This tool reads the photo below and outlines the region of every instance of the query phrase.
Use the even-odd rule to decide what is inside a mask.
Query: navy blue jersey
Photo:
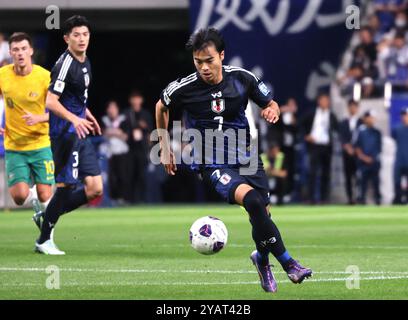
[[[91,67],[89,59],[87,57],[83,63],[78,61],[67,49],[60,57],[51,71],[51,82],[48,90],[53,93],[59,96],[60,103],[70,112],[84,119],[87,106],[88,90],[91,80]],[[51,113],[49,122],[50,126],[50,136],[54,138],[66,133],[75,133],[75,130],[71,124],[65,120]]]
[[[374,159],[375,163],[380,161],[380,156],[382,149],[382,137],[381,132],[377,129],[368,127],[362,124],[359,128],[358,137],[354,147],[360,148],[364,154]],[[359,160],[357,164],[365,166],[366,164]]]
[[[203,81],[197,72],[186,77],[178,79],[169,84],[165,90],[161,93],[161,100],[164,105],[170,109],[177,108],[183,108],[185,115],[185,125],[187,129],[192,128],[198,129],[202,135],[203,145],[208,145],[209,141],[205,140],[205,130],[208,129],[224,133],[234,131],[238,138],[238,130],[243,128],[246,132],[244,148],[240,148],[239,142],[236,147],[227,144],[227,137],[223,146],[217,146],[213,141],[214,149],[214,158],[206,161],[203,158],[203,164],[192,163],[192,169],[197,170],[208,168],[240,167],[240,162],[239,157],[247,155],[250,140],[249,125],[245,113],[249,98],[262,108],[266,107],[273,98],[271,93],[264,83],[252,73],[242,68],[230,66],[223,66],[223,79],[219,84],[211,85]],[[222,163],[215,159],[217,148],[221,148],[225,155]],[[228,163],[228,152],[234,152],[235,160],[235,164]]]
[[[397,150],[396,159],[399,165],[408,166],[408,126],[404,125],[400,125],[394,129],[392,133],[392,135],[396,142]]]

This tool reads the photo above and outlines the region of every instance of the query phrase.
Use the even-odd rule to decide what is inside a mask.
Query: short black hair
[[[348,102],[348,106],[355,105],[359,106],[359,102],[353,99],[350,99]]]
[[[317,101],[319,101],[322,97],[326,97],[330,99],[330,95],[329,92],[323,90],[319,92],[318,93],[316,100]]]
[[[214,45],[218,53],[220,53],[225,50],[225,44],[222,34],[215,28],[211,27],[209,28],[203,28],[195,31],[190,37],[186,44],[186,49],[192,51],[199,51],[204,49],[210,45]]]
[[[27,40],[31,48],[32,47],[33,47],[32,39],[31,38],[27,33],[23,32],[14,32],[10,37],[8,42],[10,47],[13,42],[19,42],[25,40]]]
[[[83,16],[77,15],[75,15],[69,18],[64,22],[62,30],[63,30],[63,34],[66,35],[70,34],[73,28],[77,27],[86,26],[90,32],[90,25],[88,19]]]
[[[137,89],[132,89],[129,95],[129,98],[140,97],[144,98],[143,97],[143,94],[141,90]]]

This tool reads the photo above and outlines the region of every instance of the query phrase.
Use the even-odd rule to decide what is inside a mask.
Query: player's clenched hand
[[[0,127],[0,135],[4,135],[5,133],[5,129]]]
[[[167,173],[167,174],[175,176],[177,169],[175,156],[174,156],[173,152],[169,151],[164,152],[163,149],[160,155],[161,161],[161,162],[164,166]]]
[[[36,124],[41,122],[41,117],[38,115],[31,114],[30,112],[24,111],[27,113],[21,117],[23,118],[21,119],[25,120],[25,121],[28,126],[32,126]]]
[[[261,114],[264,119],[270,123],[274,123],[274,124],[279,120],[280,112],[278,108],[273,106],[269,106],[263,110]]]
[[[87,135],[93,130],[93,126],[92,122],[82,118],[76,117],[72,122],[73,125],[75,129],[79,139],[86,138]]]

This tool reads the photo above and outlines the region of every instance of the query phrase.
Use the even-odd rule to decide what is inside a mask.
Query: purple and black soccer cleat
[[[269,264],[265,265],[262,265],[258,263],[257,253],[256,249],[255,251],[253,251],[250,257],[251,260],[255,266],[259,275],[261,283],[262,288],[267,292],[277,292],[277,284]]]
[[[312,276],[312,270],[308,268],[303,267],[298,261],[294,260],[290,262],[290,263],[287,267],[285,271],[286,271],[288,277],[293,283],[298,284],[302,283],[303,280]]]

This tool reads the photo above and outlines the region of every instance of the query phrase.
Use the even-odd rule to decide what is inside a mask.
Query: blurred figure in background
[[[393,203],[396,204],[406,204],[408,201],[408,141],[408,107],[405,107],[401,113],[401,125],[394,129],[392,135],[396,142],[397,148],[397,153],[394,168],[394,174],[395,196]],[[402,184],[402,178],[405,177],[405,192],[403,191]]]
[[[127,195],[126,200],[132,203],[136,203],[144,201],[145,197],[144,193],[145,189],[145,179],[149,153],[149,136],[153,127],[153,122],[151,114],[143,108],[144,98],[141,92],[137,90],[130,92],[129,101],[130,106],[125,115],[126,115],[125,127],[128,138],[129,151],[128,155],[129,165],[127,169],[127,174],[132,180],[132,186],[127,191]]]
[[[393,85],[395,89],[400,90],[406,90],[408,87],[408,46],[406,45],[405,34],[403,33],[398,33],[392,43],[392,46],[388,46],[384,44],[380,45],[379,48],[380,53],[379,56],[379,62],[381,77],[387,81],[390,81]]]
[[[110,197],[114,200],[118,201],[118,204],[123,203],[125,198],[125,190],[131,187],[128,174],[128,154],[129,148],[127,142],[128,137],[124,130],[124,123],[126,119],[124,115],[120,113],[120,109],[118,103],[113,100],[107,103],[106,114],[102,119],[103,134],[107,142],[100,147],[109,160],[108,178]]]
[[[407,0],[374,0],[374,8],[376,13],[379,18],[381,25],[381,30],[385,31],[389,31],[394,25],[397,12],[407,9]]]
[[[4,34],[0,32],[0,67],[11,63],[12,61],[9,51],[9,47],[8,40],[7,42]]]
[[[287,192],[288,163],[287,159],[285,155],[280,149],[279,143],[272,143],[267,152],[267,154],[262,154],[261,157],[267,177],[268,177],[269,186],[271,202],[275,204],[282,205],[284,202],[284,196]]]
[[[307,146],[310,166],[309,167],[309,199],[312,204],[317,202],[315,195],[316,191],[316,185],[320,184],[320,201],[324,203],[328,202],[329,198],[332,149],[333,137],[333,133],[337,130],[338,126],[336,118],[330,109],[331,103],[329,95],[326,93],[320,93],[317,99],[317,108],[311,113],[305,116],[301,124]],[[316,180],[319,176],[319,181]]]
[[[291,194],[294,188],[295,170],[295,154],[296,152],[295,147],[297,142],[296,140],[298,128],[297,125],[297,120],[296,116],[298,108],[296,100],[293,98],[289,98],[286,104],[281,107],[281,117],[282,121],[280,121],[282,129],[282,135],[281,148],[286,160],[287,169],[286,190],[286,194],[289,195]]]
[[[381,200],[379,174],[381,166],[380,157],[382,149],[382,136],[380,131],[374,127],[375,122],[374,113],[371,111],[366,111],[363,116],[363,125],[360,126],[355,146],[355,152],[357,160],[357,169],[359,181],[359,189],[358,204],[366,204],[366,197],[368,182],[371,180],[374,191],[374,198],[377,205],[381,205]]]
[[[348,104],[348,108],[349,116],[340,123],[339,128],[339,132],[342,149],[343,163],[343,167],[346,183],[346,192],[349,204],[355,204],[356,200],[353,192],[353,185],[356,181],[356,176],[357,168],[356,164],[355,151],[353,145],[353,136],[355,139],[359,126],[363,123],[359,117],[358,113],[359,107],[358,102],[350,100]]]

